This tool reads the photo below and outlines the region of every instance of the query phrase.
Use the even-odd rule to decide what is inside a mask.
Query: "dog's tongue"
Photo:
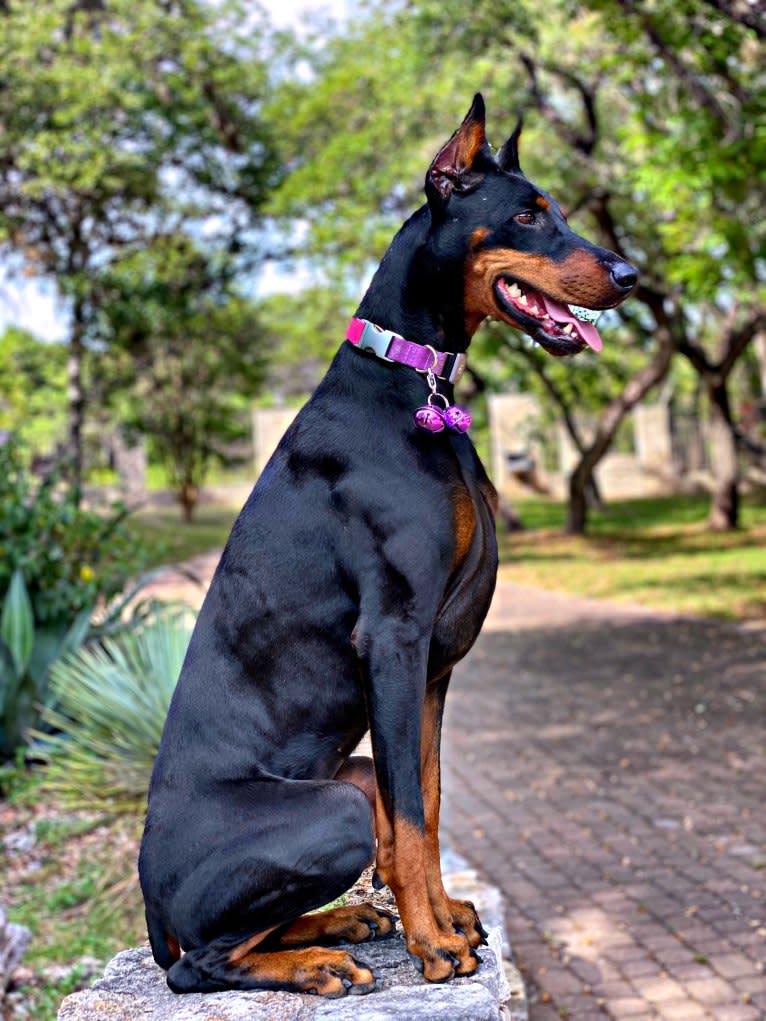
[[[577,318],[566,305],[557,302],[541,292],[540,296],[548,314],[556,323],[564,324],[572,323],[579,337],[595,352],[600,352],[604,346],[599,333],[594,325]]]

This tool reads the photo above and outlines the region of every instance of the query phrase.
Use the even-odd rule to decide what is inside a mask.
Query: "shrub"
[[[43,787],[74,808],[96,809],[107,814],[143,812],[150,774],[170,701],[192,631],[193,615],[188,611],[164,608],[137,630],[104,640],[98,646],[80,649],[58,661],[52,669],[51,688],[58,708],[44,711],[44,720],[58,732],[42,740],[40,754],[46,764]]]
[[[13,436],[5,444],[0,444],[0,601],[4,598],[15,572],[21,570],[31,602],[36,623],[72,621],[78,613],[103,601],[108,602],[124,589],[129,580],[145,568],[149,556],[140,541],[125,525],[128,509],[121,503],[114,503],[106,516],[80,505],[75,489],[64,481],[66,463],[62,461],[41,481],[35,482],[25,467],[22,447]]]
[[[63,465],[58,466],[44,480],[35,484],[25,469],[21,447],[15,438],[0,446],[0,759],[11,756],[23,743],[27,729],[39,723],[40,708],[51,705],[48,683],[51,667],[58,657],[125,623],[122,615],[125,599],[116,606],[114,602],[129,580],[143,569],[147,556],[140,542],[124,528],[125,508],[117,503],[107,518],[80,506],[72,489],[63,482]],[[91,619],[98,606],[103,617],[95,627]]]
[[[90,613],[88,609],[80,612],[72,622],[36,626],[32,606],[21,571],[17,569],[13,574],[0,615],[0,756],[9,756],[23,744],[26,732],[38,719],[40,708],[48,702],[48,678],[51,665],[57,657],[80,646],[89,628]]]

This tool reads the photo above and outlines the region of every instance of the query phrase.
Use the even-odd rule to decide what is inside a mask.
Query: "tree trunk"
[[[762,331],[755,336],[753,342],[756,359],[758,364],[761,394],[762,399],[766,398],[766,331]]]
[[[566,530],[570,534],[584,534],[587,523],[588,506],[587,491],[597,465],[608,451],[622,419],[646,394],[664,378],[668,371],[674,349],[670,330],[664,324],[656,330],[657,350],[651,362],[637,373],[626,385],[622,392],[608,404],[601,416],[592,442],[584,451],[569,480],[569,501]]]
[[[714,482],[708,527],[720,531],[737,529],[739,522],[739,471],[735,430],[731,417],[725,378],[709,383],[710,413],[710,450],[711,466]]]
[[[67,367],[69,414],[69,439],[68,446],[71,463],[71,480],[78,504],[81,495],[83,470],[83,441],[82,436],[85,411],[85,399],[82,376],[84,349],[84,311],[82,301],[78,298],[74,303],[72,329],[70,338]]]
[[[188,482],[184,482],[181,486],[178,496],[179,501],[181,505],[183,519],[186,524],[190,524],[193,519],[194,510],[198,502],[199,496],[199,490],[197,486]]]

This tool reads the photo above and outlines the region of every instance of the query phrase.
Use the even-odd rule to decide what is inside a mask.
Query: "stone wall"
[[[489,397],[489,409],[492,477],[501,494],[512,501],[533,491],[546,492],[558,499],[565,498],[569,474],[580,457],[563,423],[544,427],[540,404],[534,396],[527,394],[502,394]],[[676,483],[668,407],[664,404],[638,405],[625,421],[633,430],[633,451],[611,451],[600,461],[596,474],[600,489],[606,500],[657,495],[673,491]],[[535,470],[514,471],[508,460],[508,453],[527,454]],[[582,434],[588,436],[587,422],[579,421]],[[546,432],[547,461],[541,439]]]

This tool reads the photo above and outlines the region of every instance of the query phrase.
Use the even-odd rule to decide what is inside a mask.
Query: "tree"
[[[266,194],[277,178],[272,143],[260,112],[267,86],[261,27],[248,5],[232,0],[211,4],[193,0],[48,0],[38,4],[10,3],[0,14],[0,131],[4,140],[0,157],[0,254],[18,268],[54,278],[69,307],[69,356],[70,444],[78,484],[82,466],[81,427],[87,401],[82,369],[86,349],[104,343],[99,331],[103,296],[95,281],[113,261],[181,231],[205,237],[207,251],[240,252]]]
[[[9,327],[0,338],[0,431],[15,432],[36,453],[49,452],[63,437],[65,430],[66,406],[65,390],[66,368],[66,351],[61,344],[44,342],[25,330]]]
[[[660,243],[653,246],[650,272],[636,296],[649,308],[673,307],[674,344],[698,372],[708,396],[710,410],[711,458],[714,480],[709,525],[717,529],[737,527],[739,506],[738,431],[728,390],[731,374],[752,340],[762,330],[766,311],[766,225],[761,214],[766,200],[766,137],[756,129],[766,112],[763,39],[766,34],[766,21],[760,12],[743,12],[732,4],[692,1],[648,4],[640,0],[597,0],[591,5],[602,11],[607,27],[630,53],[630,66],[642,58],[649,71],[645,76],[623,76],[621,86],[630,98],[634,116],[628,142],[644,156],[630,173],[636,193],[651,196],[653,225]],[[607,201],[600,202],[601,227],[614,235],[615,227]]]
[[[307,86],[293,80],[287,88],[296,114],[283,142],[295,170],[280,193],[277,210],[309,221],[307,249],[335,262],[340,272],[361,274],[372,253],[379,255],[395,223],[419,193],[419,175],[454,112],[480,83],[494,117],[511,124],[521,108],[533,112],[521,141],[524,170],[571,208],[574,228],[620,252],[643,270],[636,300],[619,311],[628,328],[607,338],[607,343],[630,337],[618,351],[632,369],[604,405],[597,428],[570,480],[570,530],[583,531],[587,515],[586,491],[626,412],[668,374],[675,351],[709,350],[725,340],[732,308],[746,294],[757,323],[764,292],[763,141],[753,127],[762,120],[764,94],[760,15],[740,17],[730,5],[687,0],[680,4],[666,0],[594,0],[586,4],[557,3],[549,18],[540,20],[531,4],[476,3],[468,19],[457,0],[425,0],[401,10],[376,6],[367,20],[354,23],[348,37],[332,41],[315,57],[315,77]],[[569,374],[580,376],[583,358],[571,363],[547,363],[545,377],[562,394]],[[380,61],[374,59],[380,37],[397,40]],[[471,349],[481,359],[482,332]],[[745,308],[735,315],[739,331]]]
[[[229,462],[231,445],[250,435],[250,402],[264,382],[267,349],[253,304],[237,294],[224,267],[211,265],[205,254],[184,235],[158,239],[153,246],[118,260],[97,278],[102,308],[99,331],[109,342],[108,357],[91,356],[93,379],[98,391],[109,399],[125,425],[147,436],[165,467],[186,521],[191,522],[201,486],[211,464]]]

